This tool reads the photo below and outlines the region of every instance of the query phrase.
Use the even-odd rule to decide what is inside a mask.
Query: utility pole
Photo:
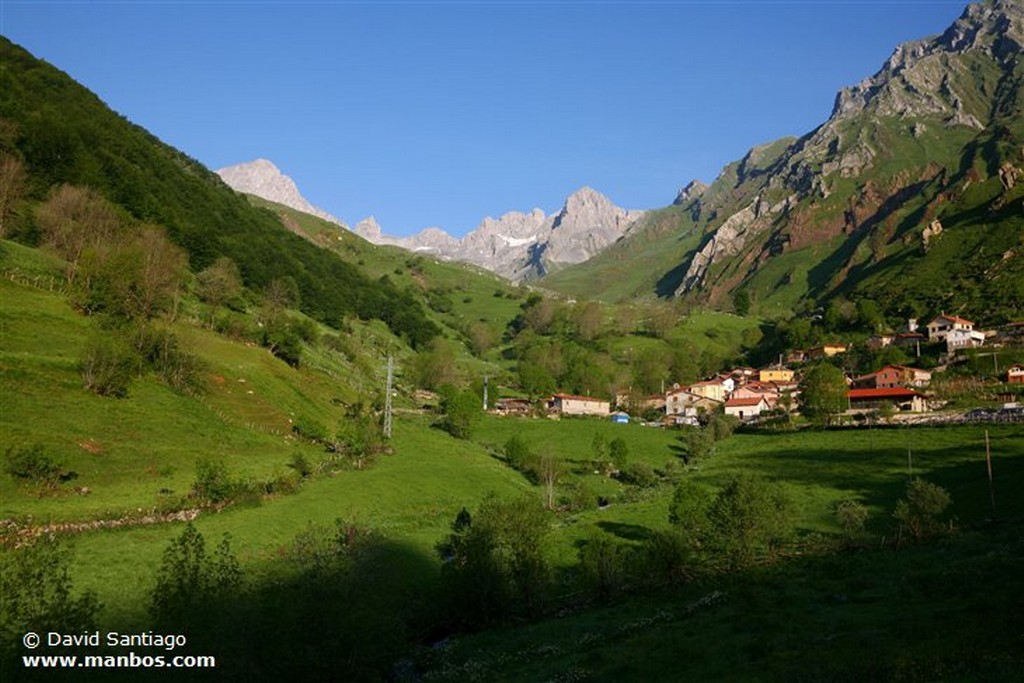
[[[483,411],[486,412],[488,408],[488,376],[484,374],[483,381]]]
[[[387,361],[387,374],[383,434],[385,438],[390,439],[392,435],[392,404],[393,382],[393,359],[389,353]]]

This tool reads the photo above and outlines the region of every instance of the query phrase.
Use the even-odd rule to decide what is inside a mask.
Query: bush
[[[112,338],[101,338],[93,341],[88,345],[79,367],[85,388],[101,396],[123,398],[127,396],[130,382],[139,373],[140,363],[138,356],[125,345]]]
[[[326,427],[321,423],[315,420],[305,417],[297,417],[292,426],[292,432],[298,436],[314,443],[322,443],[329,441],[329,434]]]
[[[208,557],[204,537],[190,522],[179,537],[173,540],[164,551],[162,563],[157,576],[150,607],[152,614],[159,623],[183,624],[188,621],[189,616],[210,608],[209,602],[218,599],[223,600],[239,590],[241,585],[241,570],[230,546],[230,535],[225,534],[213,557]]]
[[[196,464],[196,479],[193,485],[193,494],[201,500],[211,503],[223,502],[231,497],[234,491],[234,485],[230,479],[227,467],[223,460],[218,458],[200,458]]]
[[[627,548],[602,534],[597,534],[588,539],[579,549],[579,569],[584,585],[600,599],[607,599],[619,591],[626,584],[629,561],[629,552]]]
[[[199,394],[205,389],[202,376],[205,366],[200,358],[181,349],[177,337],[171,331],[147,326],[139,326],[132,336],[132,345],[140,355],[142,362],[156,372],[164,383],[174,389],[187,394]]]
[[[302,478],[308,478],[313,472],[313,468],[304,454],[300,452],[295,452],[292,456],[288,465],[292,470]]]
[[[537,457],[530,451],[529,447],[523,439],[517,435],[510,438],[504,445],[504,453],[510,466],[519,471],[524,473],[531,474],[535,470],[537,463]]]
[[[649,488],[657,485],[660,480],[651,466],[644,462],[635,462],[627,465],[620,473],[620,478],[626,482],[642,488]]]
[[[906,526],[916,539],[935,532],[941,528],[937,518],[949,507],[952,501],[949,493],[942,487],[923,480],[919,478],[913,478],[906,487],[905,497],[898,501],[893,515],[900,523],[901,529]]]
[[[20,638],[29,631],[41,632],[82,633],[96,629],[96,617],[101,605],[91,591],[75,595],[69,573],[70,551],[52,536],[41,536],[30,543],[0,550],[0,668],[0,679],[7,681],[17,680],[26,673],[21,667],[20,658],[13,658],[14,652],[25,653]],[[14,672],[5,671],[13,659],[18,664]]]
[[[836,516],[845,536],[849,540],[859,533],[863,532],[865,524],[869,515],[868,510],[859,500],[853,499],[847,499],[839,502],[836,506]]]
[[[710,544],[723,555],[728,567],[737,568],[750,564],[760,552],[765,551],[771,553],[792,530],[792,505],[782,486],[754,476],[745,475],[732,478],[719,493],[707,511],[710,524]]]
[[[31,446],[18,447],[12,446],[6,451],[4,467],[4,472],[17,479],[27,480],[33,483],[50,486],[54,486],[63,478],[68,476],[63,470],[60,462],[48,453],[41,444],[35,444]]]

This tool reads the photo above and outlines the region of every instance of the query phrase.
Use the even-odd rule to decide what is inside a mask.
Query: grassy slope
[[[961,526],[983,525],[981,532],[967,531],[950,539],[894,553],[890,550],[821,557],[793,557],[776,566],[754,569],[726,579],[710,579],[653,596],[630,598],[537,624],[508,627],[452,641],[444,651],[425,654],[424,661],[437,680],[484,680],[496,676],[509,681],[558,680],[850,680],[1014,680],[1024,668],[1019,656],[1021,620],[1006,598],[1023,588],[1024,547],[1019,535],[1024,503],[1010,494],[1024,483],[1024,442],[1013,427],[991,429],[1001,526],[983,526],[990,513],[984,461],[984,429],[964,428],[801,433],[772,436],[737,435],[719,445],[718,455],[689,476],[713,488],[732,474],[749,471],[785,483],[796,503],[801,534],[838,533],[832,506],[842,498],[860,497],[870,509],[869,533],[874,540],[892,533],[891,511],[907,478],[907,448],[912,452],[915,473],[948,488],[954,501],[953,514]],[[563,562],[570,562],[572,543],[598,532],[629,544],[666,525],[670,491],[662,489],[639,502],[579,514],[556,531]],[[612,431],[630,439],[636,457],[658,466],[670,455],[665,446],[639,436],[645,429],[614,427]],[[539,422],[500,428],[565,451],[555,425]],[[579,453],[583,433],[569,452]],[[723,597],[701,603],[717,592]]]

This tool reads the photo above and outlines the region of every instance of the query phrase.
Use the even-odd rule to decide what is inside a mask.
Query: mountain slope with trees
[[[301,309],[316,320],[337,326],[346,316],[383,319],[394,332],[416,347],[425,344],[439,332],[413,297],[385,282],[369,280],[357,267],[283,229],[277,217],[255,208],[195,160],[168,146],[107,108],[98,98],[63,73],[5,39],[0,39],[0,148],[8,162],[22,165],[25,174],[24,193],[30,201],[43,201],[52,189],[64,185],[90,188],[140,223],[163,225],[170,239],[186,251],[190,268],[197,273],[225,256],[236,263],[245,286],[260,291],[277,279],[292,278],[298,288]],[[38,239],[39,227],[27,210],[6,218],[4,232],[30,244]]]

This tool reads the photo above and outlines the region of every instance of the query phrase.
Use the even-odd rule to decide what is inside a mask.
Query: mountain
[[[283,173],[271,162],[265,159],[259,159],[219,169],[215,172],[233,189],[239,192],[255,195],[315,216],[342,226],[347,227],[340,219],[315,206],[302,196],[293,179]]]
[[[1024,315],[1024,222],[1022,209],[1024,161],[1024,63],[1020,58],[1024,41],[1024,10],[1019,0],[998,0],[969,5],[959,19],[941,35],[900,45],[875,75],[837,93],[830,119],[800,139],[788,138],[754,148],[740,160],[729,164],[708,188],[693,183],[681,192],[672,206],[651,213],[629,236],[590,262],[546,278],[546,285],[569,292],[616,298],[650,295],[684,297],[717,307],[730,307],[733,296],[744,290],[759,312],[784,315],[801,306],[816,306],[837,299],[873,299],[892,319],[941,309],[1005,319]],[[643,266],[626,273],[635,258],[642,258]]]
[[[136,221],[163,226],[169,238],[187,252],[190,269],[197,273],[224,256],[236,262],[246,287],[260,293],[273,282],[290,277],[297,287],[302,311],[312,318],[335,327],[347,318],[379,319],[413,346],[422,346],[440,332],[413,293],[372,278],[358,266],[290,232],[274,214],[255,207],[205,167],[109,109],[98,97],[57,69],[0,36],[0,151],[17,159],[28,172],[28,203],[44,201],[50,191],[64,184],[90,188]],[[32,243],[40,238],[29,211],[23,213],[6,236]]]
[[[619,208],[606,196],[588,187],[584,187],[569,196],[560,211],[548,216],[538,207],[528,213],[509,212],[496,219],[487,216],[476,228],[460,240],[437,228],[429,228],[408,238],[394,238],[381,234],[380,228],[373,219],[365,219],[354,230],[373,243],[398,245],[411,251],[430,253],[441,258],[475,264],[514,281],[535,279],[567,265],[584,262],[621,238],[646,212]]]

